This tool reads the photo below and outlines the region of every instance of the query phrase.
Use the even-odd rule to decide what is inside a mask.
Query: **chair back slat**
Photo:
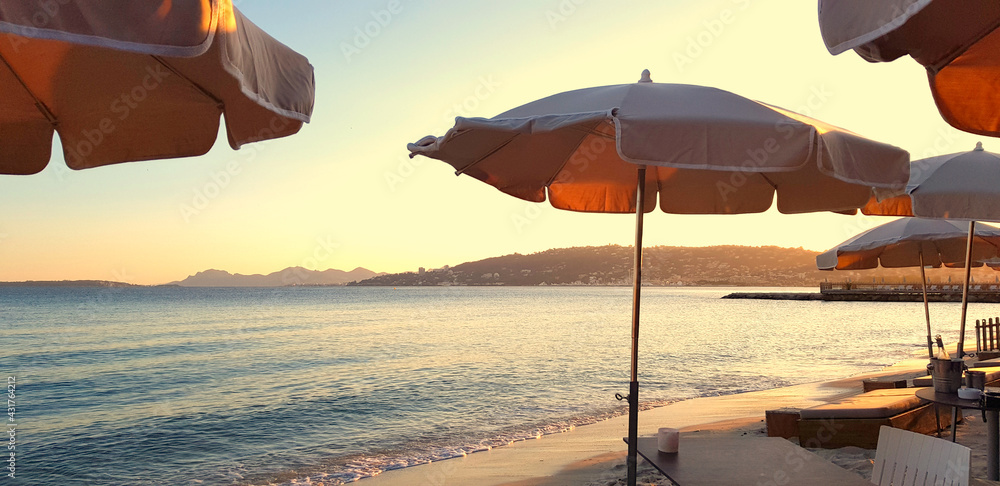
[[[872,484],[883,486],[969,486],[969,468],[971,460],[971,450],[967,447],[941,439],[887,426],[881,426],[871,480]]]
[[[989,324],[987,324],[987,319],[982,319],[983,331],[982,329],[983,337],[983,350],[990,350],[992,342],[990,338],[992,321],[990,320]]]
[[[1000,317],[997,318],[995,323],[991,316],[989,325],[990,337],[989,346],[988,350],[1000,349],[1000,346],[997,345],[997,339],[1000,338]]]
[[[976,340],[977,352],[983,351],[983,341],[982,337],[983,333],[979,318],[975,322],[975,328]]]

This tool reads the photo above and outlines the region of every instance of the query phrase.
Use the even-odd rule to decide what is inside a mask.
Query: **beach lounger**
[[[951,421],[947,414],[937,416],[932,405],[915,396],[917,388],[895,388],[876,390],[825,404],[801,410],[798,423],[799,442],[805,448],[835,448],[851,446],[873,449],[877,446],[880,427],[889,426],[925,434],[938,431],[938,420],[943,428],[949,426]]]
[[[871,482],[879,486],[902,485],[921,485],[968,486],[970,479],[971,448],[937,438],[890,427],[882,426],[879,432],[878,441]]]

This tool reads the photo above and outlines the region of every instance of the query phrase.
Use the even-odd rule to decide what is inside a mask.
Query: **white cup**
[[[657,438],[658,450],[667,453],[677,453],[679,444],[679,430],[674,428],[659,428]]]

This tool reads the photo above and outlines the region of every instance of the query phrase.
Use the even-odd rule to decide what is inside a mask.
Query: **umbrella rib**
[[[515,133],[513,137],[504,141],[504,142],[464,167],[455,171],[456,175],[461,175],[471,168],[502,149],[521,134]],[[599,136],[613,140],[616,137],[591,129],[586,129],[578,127],[572,127],[572,129],[578,131],[592,135]],[[555,176],[545,184],[546,188],[553,181]]]
[[[617,138],[610,134],[598,131],[593,128],[584,128],[577,126],[575,126],[570,129],[577,131],[585,133],[591,135],[602,137],[610,140],[614,140]]]
[[[574,152],[570,152],[562,162],[560,163],[558,168],[546,182],[543,186],[547,188],[560,176],[567,164],[571,159]],[[616,140],[616,137],[598,131],[593,128],[582,128],[578,126],[574,126],[569,129],[579,132],[604,138],[611,140]],[[579,145],[577,145],[577,150],[579,149]],[[610,123],[606,121],[605,123]]]
[[[58,126],[58,120],[46,105],[29,89],[27,85],[3,56],[0,56],[0,59],[24,90],[34,101],[37,108],[54,128]]]
[[[462,175],[469,169],[476,165],[500,150],[513,141],[519,134],[515,134],[514,136],[509,139],[505,140],[504,142],[464,167],[455,171],[456,175]]]
[[[516,132],[513,136],[464,167],[456,170],[455,175],[462,175],[470,169],[492,155],[501,150],[509,144],[521,134]],[[615,137],[606,134],[592,129],[586,129],[578,127],[572,127],[572,129],[589,134],[604,137],[610,139],[615,139]],[[555,178],[555,176],[544,185],[547,187],[552,183]],[[565,165],[565,160],[563,164],[561,167]]]
[[[766,174],[761,172],[757,174],[766,181],[773,189],[777,190],[777,185],[772,180],[768,178]]]
[[[190,85],[207,97],[215,102],[220,111],[223,111],[224,107],[224,102],[203,87],[192,80],[176,69],[159,56],[153,55],[151,57],[180,78],[186,81]]]
[[[559,165],[557,169],[553,173],[551,177],[546,181],[543,187],[548,188],[551,186],[563,171],[567,163],[570,159],[574,152],[570,152]]]
[[[990,24],[981,31],[976,34],[970,41],[964,42],[954,48],[939,60],[931,65],[926,67],[926,69],[936,75],[944,68],[971,48],[975,44],[981,40],[987,35],[1000,27],[1000,19]]]

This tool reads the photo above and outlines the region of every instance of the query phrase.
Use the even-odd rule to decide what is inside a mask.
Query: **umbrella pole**
[[[975,221],[969,221],[969,232],[967,242],[967,250],[965,264],[965,277],[964,281],[961,313],[960,332],[958,343],[958,348],[957,353],[959,358],[964,357],[964,345],[967,309],[969,286],[971,277],[972,254],[975,224]]]
[[[645,182],[646,166],[639,166],[637,173],[637,192],[636,225],[634,263],[632,327],[630,390],[628,398],[629,408],[629,432],[627,466],[627,486],[635,486],[637,479],[637,434],[638,412],[638,393],[639,389],[637,377],[639,320],[640,310],[642,251],[643,213],[645,197]]]
[[[923,299],[927,329],[927,345],[930,359],[934,358],[933,346],[932,342],[928,300],[927,291],[927,282],[925,274],[925,266],[922,251],[922,247],[918,254],[921,274]]]

